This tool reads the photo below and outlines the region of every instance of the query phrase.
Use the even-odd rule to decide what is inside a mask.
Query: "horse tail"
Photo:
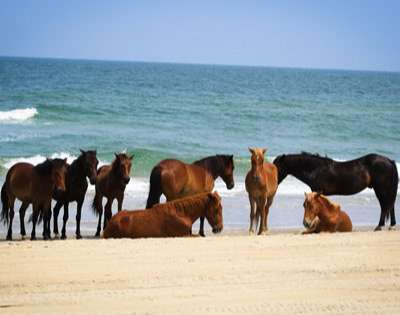
[[[0,220],[1,221],[5,224],[7,224],[9,220],[9,202],[6,185],[7,181],[8,180],[6,180],[3,185],[1,190],[1,194],[2,208]]]
[[[100,195],[96,193],[92,202],[92,208],[93,212],[97,217],[102,211],[102,199]]]
[[[146,206],[146,209],[150,208],[154,205],[158,203],[159,203],[161,194],[162,194],[161,179],[161,175],[162,171],[160,166],[157,166],[153,168],[153,169],[150,176],[150,186],[149,193]]]
[[[391,160],[391,162],[393,166],[392,184],[393,185],[392,188],[393,208],[396,198],[398,189],[398,185],[399,181],[398,172],[396,164],[397,163],[393,160]]]
[[[43,220],[43,212],[44,211],[40,210],[38,215],[37,224],[40,224]],[[33,222],[33,215],[32,213],[29,217],[28,221],[29,223]]]

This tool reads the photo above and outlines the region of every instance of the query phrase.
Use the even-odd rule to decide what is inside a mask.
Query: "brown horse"
[[[7,237],[8,241],[12,239],[12,224],[14,216],[14,205],[15,199],[19,199],[22,203],[20,210],[20,217],[21,235],[23,239],[26,235],[24,221],[25,212],[30,203],[32,203],[33,211],[33,224],[31,236],[31,240],[36,240],[36,225],[39,214],[43,216],[44,220],[43,229],[43,235],[44,239],[50,239],[50,233],[51,202],[53,194],[59,194],[65,191],[65,178],[67,170],[67,166],[66,159],[47,159],[42,163],[35,166],[28,163],[18,163],[11,167],[6,176],[6,180],[1,191],[1,197],[3,206],[1,214],[2,220],[9,223]]]
[[[74,160],[68,168],[66,179],[66,191],[58,196],[54,196],[54,198],[57,202],[53,210],[54,220],[54,233],[57,237],[59,232],[58,227],[58,217],[61,207],[64,206],[63,224],[61,238],[62,239],[66,239],[66,224],[68,219],[69,213],[68,207],[70,202],[77,201],[76,228],[76,238],[81,239],[80,229],[81,211],[88,185],[86,178],[88,178],[91,184],[94,185],[96,181],[98,160],[96,151],[86,151],[80,150],[81,154],[78,158]]]
[[[150,208],[160,202],[160,197],[163,193],[169,202],[177,199],[205,192],[212,192],[215,180],[219,177],[225,182],[227,189],[232,189],[234,185],[233,173],[234,169],[233,155],[217,155],[204,158],[191,164],[187,164],[178,160],[170,159],[164,160],[158,163],[152,170],[150,178],[150,189],[147,201],[146,208]],[[200,227],[199,234],[204,237],[204,217],[200,217]]]
[[[221,199],[217,192],[212,193],[204,193],[165,203],[156,205],[151,209],[132,211],[122,211],[113,216],[104,231],[104,238],[122,238],[126,237],[131,238],[160,237],[179,237],[192,235],[192,225],[200,216],[204,216],[212,227],[214,233],[220,232],[223,228],[223,223]]]
[[[115,158],[111,165],[105,165],[99,168],[96,179],[95,196],[92,205],[93,210],[99,217],[97,230],[95,236],[100,236],[101,228],[101,220],[103,211],[102,200],[105,196],[107,200],[104,211],[104,219],[103,230],[107,224],[108,220],[110,220],[112,216],[112,204],[115,198],[117,199],[118,207],[118,212],[122,210],[122,205],[126,186],[129,182],[133,156],[129,156],[124,153],[119,154],[115,153]]]
[[[250,204],[250,224],[249,233],[253,234],[257,228],[257,226],[261,215],[261,221],[258,234],[266,234],[268,229],[267,226],[267,221],[269,210],[274,198],[278,185],[278,171],[274,164],[268,162],[264,162],[264,155],[267,149],[255,148],[249,148],[251,155],[251,170],[247,173],[245,181],[246,191],[248,192]]]
[[[352,232],[352,223],[347,213],[343,212],[338,204],[332,202],[322,194],[314,192],[310,193],[305,193],[305,200],[303,205],[305,210],[303,223],[307,230],[302,233],[305,234],[325,232]]]

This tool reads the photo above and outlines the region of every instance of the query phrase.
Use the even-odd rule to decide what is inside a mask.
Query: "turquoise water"
[[[249,167],[247,146],[261,146],[269,148],[268,159],[282,153],[295,153],[303,150],[325,154],[338,159],[350,159],[372,152],[379,153],[400,161],[400,73],[391,73],[228,66],[43,59],[15,58],[0,58],[0,178],[1,183],[8,167],[17,161],[24,160],[39,162],[46,156],[67,156],[71,159],[78,154],[79,148],[98,150],[100,160],[105,164],[111,160],[114,152],[125,150],[135,154],[133,173],[135,179],[130,185],[131,203],[125,202],[126,207],[143,207],[147,191],[147,181],[152,166],[162,159],[172,157],[191,161],[212,154],[234,154],[237,167],[236,189],[228,192],[219,181],[216,187],[231,198],[227,201],[238,214],[224,216],[227,223],[247,225],[248,215],[247,198],[244,191],[243,178]],[[305,188],[291,178],[280,190],[282,195],[300,196]],[[358,223],[376,223],[379,214],[377,209],[370,211],[371,219],[359,218]],[[375,198],[371,192],[353,198]],[[299,208],[295,212],[302,215],[301,204],[290,205]],[[296,220],[292,225],[302,225]],[[288,225],[279,221],[276,225]],[[287,207],[284,202],[279,209]]]

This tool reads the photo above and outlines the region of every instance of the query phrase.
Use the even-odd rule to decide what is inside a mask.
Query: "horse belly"
[[[15,176],[11,176],[9,186],[12,194],[18,199],[26,202],[30,201],[31,197],[31,178],[32,177],[27,174],[15,174]]]

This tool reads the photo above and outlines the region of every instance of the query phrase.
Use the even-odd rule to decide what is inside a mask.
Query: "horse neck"
[[[85,180],[86,178],[85,169],[83,163],[83,161],[79,158],[77,158],[77,159],[73,161],[68,170],[68,174],[70,178],[79,179],[81,179]]]
[[[177,211],[182,212],[186,215],[185,216],[189,217],[193,224],[199,217],[204,216],[205,216],[206,208],[208,201],[207,195],[205,198],[198,198],[191,200],[181,201],[176,202],[175,206],[177,210]]]
[[[220,176],[220,170],[218,162],[218,158],[216,156],[212,156],[212,157],[205,158],[201,160],[197,161],[192,164],[194,164],[201,167],[207,171],[213,178],[214,180]]]
[[[317,159],[313,157],[295,156],[290,157],[286,157],[288,161],[290,159],[289,163],[286,161],[286,169],[288,173],[293,176],[307,184],[307,185],[312,186],[314,179],[314,175],[313,173],[317,167],[320,167],[323,163],[323,161],[315,160]]]

